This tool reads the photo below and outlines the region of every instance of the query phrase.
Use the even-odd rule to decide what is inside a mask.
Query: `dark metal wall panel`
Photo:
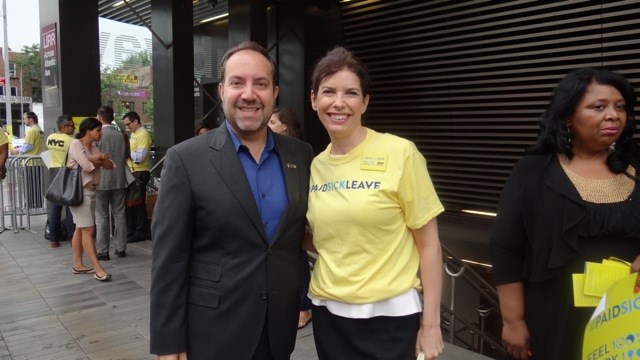
[[[439,195],[450,212],[468,209],[495,211],[501,190],[514,164],[536,140],[538,129],[537,121],[547,105],[551,90],[568,71],[582,67],[606,67],[618,71],[634,83],[640,81],[640,1],[455,1],[371,0],[341,3],[346,44],[370,67],[373,83],[372,94],[366,121],[367,126],[411,139],[427,157],[429,170]]]

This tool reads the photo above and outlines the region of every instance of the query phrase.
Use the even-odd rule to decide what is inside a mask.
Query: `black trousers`
[[[70,240],[73,235],[75,228],[72,215],[68,207],[56,204],[47,201],[49,212],[48,214],[49,218],[49,239],[51,242],[58,241],[63,241]],[[65,227],[67,238],[59,238],[58,230],[61,225],[61,217],[63,209],[66,211],[66,219],[63,225]],[[50,168],[49,171],[51,180],[55,177],[59,170],[59,168]]]
[[[419,324],[419,313],[400,317],[390,317],[382,316],[366,319],[354,319],[342,317],[329,312],[326,307],[313,305],[312,309],[314,338],[319,360],[340,360],[344,359],[355,360],[368,360],[372,359],[391,360],[415,360],[415,345]]]
[[[306,251],[302,249],[301,254],[301,279],[300,300],[299,311],[307,311],[311,309],[312,303],[308,296],[307,297],[310,281],[310,268],[308,256]]]
[[[147,224],[146,201],[146,187],[150,180],[150,171],[137,171],[132,173],[134,177],[140,181],[143,191],[142,198],[142,202],[132,207],[126,207],[125,212],[127,227],[127,242],[134,242],[146,240]]]

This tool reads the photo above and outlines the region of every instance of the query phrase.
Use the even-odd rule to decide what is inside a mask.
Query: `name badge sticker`
[[[365,153],[364,155],[363,153],[360,169],[368,171],[378,171],[382,172],[386,171],[386,167],[388,158],[388,154],[379,154]]]

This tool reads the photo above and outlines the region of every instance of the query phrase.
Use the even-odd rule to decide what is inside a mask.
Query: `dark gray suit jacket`
[[[301,242],[305,229],[310,165],[313,155],[310,145],[293,138],[274,134],[275,144],[284,173],[289,202],[278,227],[272,245],[268,246],[263,225],[243,168],[224,124],[219,128],[181,143],[168,150],[161,178],[161,186],[152,221],[153,253],[151,284],[151,353],[162,354],[188,352],[189,359],[250,359],[256,347],[264,325],[267,320],[271,350],[276,359],[289,359],[295,343],[299,299]]]
[[[102,136],[101,140],[97,145],[101,152],[107,152],[115,165],[115,167],[112,171],[100,171],[100,181],[97,190],[108,190],[123,189],[128,187],[124,171],[126,164],[125,159],[126,147],[123,133],[113,125],[104,125],[102,128]]]

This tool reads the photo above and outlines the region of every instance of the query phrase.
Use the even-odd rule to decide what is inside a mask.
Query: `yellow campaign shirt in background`
[[[25,135],[25,143],[30,144],[34,147],[31,150],[24,153],[24,155],[39,155],[44,149],[44,135],[42,131],[38,125],[34,124],[35,125],[30,126]]]
[[[4,145],[9,143],[9,139],[5,132],[0,127],[0,146]]]
[[[131,171],[149,171],[149,151],[151,147],[152,143],[151,137],[147,130],[143,127],[140,127],[137,131],[131,133],[130,140],[130,150],[132,154],[138,149],[142,148],[147,150],[147,154],[143,160],[139,163],[134,163],[132,159],[128,159],[128,165]]]
[[[51,168],[58,168],[62,166],[70,144],[74,138],[69,135],[61,133],[53,133],[46,139],[47,147],[51,154]]]

